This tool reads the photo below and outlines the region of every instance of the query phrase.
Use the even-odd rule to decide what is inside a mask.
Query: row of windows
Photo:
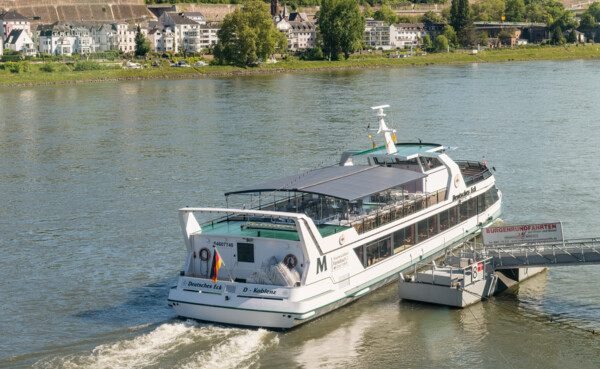
[[[495,187],[478,196],[464,201],[458,205],[430,217],[408,226],[369,244],[357,247],[354,250],[364,267],[370,266],[404,250],[428,239],[457,225],[476,215],[481,213],[497,202],[499,198],[497,188]]]

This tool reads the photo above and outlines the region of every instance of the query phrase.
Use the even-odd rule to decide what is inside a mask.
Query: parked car
[[[126,65],[122,68],[129,69],[141,69],[142,67],[139,63],[135,63],[130,61],[127,61]]]
[[[206,62],[202,61],[198,61],[193,65],[196,66],[207,66],[208,64]]]
[[[171,64],[172,67],[191,67],[183,60],[179,60],[177,63]]]
[[[160,62],[156,61],[154,61],[151,66],[154,67],[159,67],[161,66]]]

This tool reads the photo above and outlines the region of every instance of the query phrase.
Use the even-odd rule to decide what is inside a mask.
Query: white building
[[[212,47],[218,43],[218,37],[217,33],[221,27],[215,24],[207,25],[205,24],[200,26],[201,44],[202,48],[208,48]]]
[[[159,25],[154,27],[148,31],[148,38],[150,42],[152,50],[159,52],[175,52],[175,35],[170,28]]]
[[[13,29],[6,39],[5,47],[8,49],[19,52],[21,52],[25,55],[29,56],[37,54],[37,49],[35,48],[32,40],[28,33],[23,29]]]
[[[133,53],[135,50],[135,37],[137,30],[137,26],[123,22],[119,22],[121,23],[114,24],[112,28],[116,30],[116,36],[115,43],[116,41],[115,49],[127,53]]]
[[[307,21],[290,21],[282,18],[275,24],[279,31],[286,35],[288,42],[287,49],[293,51],[302,50],[314,47],[316,42],[316,27],[314,23]]]
[[[91,27],[92,46],[93,52],[104,52],[109,50],[113,50],[117,49],[117,45],[116,41],[117,37],[117,33],[116,28],[109,24],[102,24],[102,25]]]
[[[71,29],[71,35],[75,40],[74,45],[73,52],[78,53],[82,55],[88,54],[94,51],[93,38],[90,29],[86,27],[82,26],[73,26]]]
[[[171,28],[175,36],[174,40],[175,42],[174,47],[177,52],[183,51],[196,53],[203,51],[201,50],[211,44],[210,34],[214,34],[213,41],[218,28],[207,28],[196,21],[187,17],[187,13],[165,12],[160,16],[159,21],[163,26]],[[214,29],[214,33],[210,32]]]
[[[30,39],[31,37],[30,20],[26,17],[14,11],[11,11],[0,14],[0,28],[2,31],[2,37],[3,41],[6,41],[8,37],[13,30],[25,30]]]
[[[377,49],[389,50],[397,47],[392,44],[393,35],[391,34],[395,32],[395,27],[386,24],[382,21],[378,21],[371,19],[367,19],[365,29],[365,46]]]
[[[425,35],[429,35],[424,23],[399,23],[392,26],[396,29],[392,33],[394,37],[393,38],[392,42],[395,46],[393,47],[406,48],[411,47],[411,45],[415,46],[421,44],[422,39]]]

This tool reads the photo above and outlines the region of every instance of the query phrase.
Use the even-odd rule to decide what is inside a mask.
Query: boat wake
[[[147,333],[128,339],[100,345],[90,351],[42,359],[33,365],[34,368],[111,368],[156,367],[191,368],[227,367],[232,368],[247,368],[255,364],[264,350],[278,343],[277,334],[263,330],[251,330],[228,328],[219,326],[202,324],[194,321],[164,323]]]

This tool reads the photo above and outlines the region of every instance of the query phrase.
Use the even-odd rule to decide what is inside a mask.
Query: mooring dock
[[[600,264],[600,238],[585,238],[566,240],[562,238],[562,226],[559,222],[549,224],[496,227],[483,230],[483,245],[471,244],[459,251],[458,255],[448,255],[442,265],[422,264],[416,266],[412,278],[405,278],[402,274],[399,282],[399,294],[400,298],[457,307],[465,307],[506,289],[552,266],[571,266],[591,264]]]
[[[586,238],[580,239],[567,240],[559,242],[554,241],[521,245],[512,245],[484,247],[478,253],[479,257],[491,257],[495,270],[529,267],[569,266],[583,264],[600,264],[600,239],[596,238]]]

